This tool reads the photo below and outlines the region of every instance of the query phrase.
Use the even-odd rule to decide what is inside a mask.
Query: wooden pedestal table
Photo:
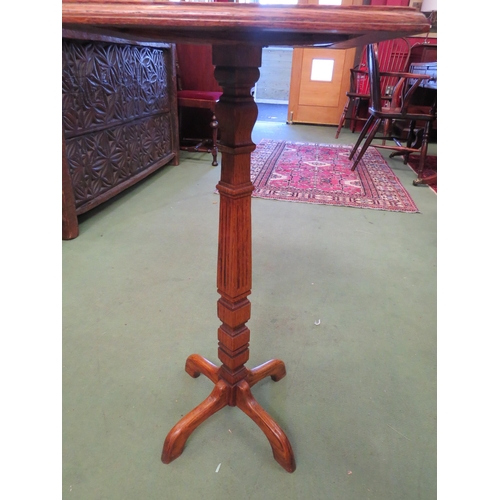
[[[220,194],[220,205],[217,283],[220,298],[217,303],[217,314],[222,323],[218,331],[218,356],[222,364],[219,368],[198,354],[190,355],[186,362],[186,372],[193,377],[203,374],[216,384],[210,395],[176,424],[166,437],[161,458],[165,464],[179,457],[189,436],[205,420],[225,406],[237,406],[257,424],[269,440],[275,460],[288,472],[295,471],[295,460],[291,445],[284,432],[256,401],[250,390],[253,385],[267,376],[278,382],[286,373],[284,362],[274,359],[254,369],[247,369],[250,332],[246,324],[250,317],[250,303],[252,262],[251,257],[251,195],[253,188],[250,178],[250,156],[255,147],[250,136],[257,117],[257,108],[250,91],[258,79],[262,47],[270,45],[292,45],[335,44],[335,48],[350,48],[385,39],[401,37],[428,31],[429,25],[425,17],[414,9],[397,7],[339,7],[308,5],[286,6],[267,6],[226,3],[202,4],[135,0],[97,1],[63,0],[63,26],[75,30],[98,32],[135,40],[212,43],[216,78],[224,91],[215,109],[220,125],[221,177],[217,187]]]

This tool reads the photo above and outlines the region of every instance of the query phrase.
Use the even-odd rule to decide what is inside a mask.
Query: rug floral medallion
[[[351,171],[352,161],[348,159],[352,146],[340,145],[292,142],[263,139],[257,146],[251,157],[251,179],[255,187],[253,197],[287,201],[413,213],[417,213],[418,209],[408,193],[380,153],[373,147],[369,147],[355,172]]]

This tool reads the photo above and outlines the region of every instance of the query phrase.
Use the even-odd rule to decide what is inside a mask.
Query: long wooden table
[[[250,301],[252,270],[251,243],[251,195],[253,188],[250,178],[250,154],[256,148],[250,136],[257,117],[257,107],[250,92],[259,77],[262,47],[272,45],[308,46],[316,44],[332,44],[337,48],[348,48],[386,39],[427,32],[429,25],[424,15],[411,8],[391,7],[341,7],[306,5],[288,6],[262,6],[254,4],[216,3],[170,3],[162,1],[124,0],[62,0],[63,27],[84,38],[91,33],[138,41],[212,43],[216,78],[223,90],[216,112],[220,127],[221,175],[217,187],[220,197],[217,287],[220,298],[217,303],[217,314],[222,323],[218,330],[218,356],[222,364],[217,366],[196,353],[187,358],[185,369],[193,378],[203,374],[216,384],[210,395],[176,424],[166,437],[161,458],[164,463],[169,463],[181,455],[188,437],[203,421],[226,405],[238,407],[256,423],[268,438],[276,461],[288,472],[293,472],[296,467],[291,444],[283,431],[266,411],[257,403],[250,390],[253,385],[269,375],[276,382],[286,375],[285,365],[281,360],[273,359],[256,368],[248,369],[250,331],[246,325],[250,317]]]

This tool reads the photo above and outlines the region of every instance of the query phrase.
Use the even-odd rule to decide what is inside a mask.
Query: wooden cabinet
[[[71,32],[65,32],[62,41],[62,111],[63,133],[63,239],[71,239],[78,235],[77,215],[84,213],[129,187],[169,162],[179,163],[179,147],[174,52],[175,48],[170,44],[141,44],[123,43],[116,39],[96,36],[85,40],[71,38]]]

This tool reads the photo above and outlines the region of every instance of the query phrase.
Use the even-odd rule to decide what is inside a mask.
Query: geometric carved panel
[[[95,129],[109,126],[160,112],[169,112],[169,103],[167,89],[167,74],[162,50],[146,47],[89,42],[84,43],[75,41],[63,40],[62,82],[63,114],[63,123],[66,138]]]
[[[66,139],[66,145],[70,174],[72,179],[75,197],[75,204],[77,208],[107,191],[111,188],[130,178],[168,155],[171,151],[171,139],[170,120],[167,115],[161,114],[103,130],[97,131]]]
[[[74,190],[77,208],[161,160],[173,151],[173,138],[169,103],[173,90],[170,84],[163,50],[147,47],[99,42],[87,42],[63,39],[62,90],[63,126],[69,168]]]

